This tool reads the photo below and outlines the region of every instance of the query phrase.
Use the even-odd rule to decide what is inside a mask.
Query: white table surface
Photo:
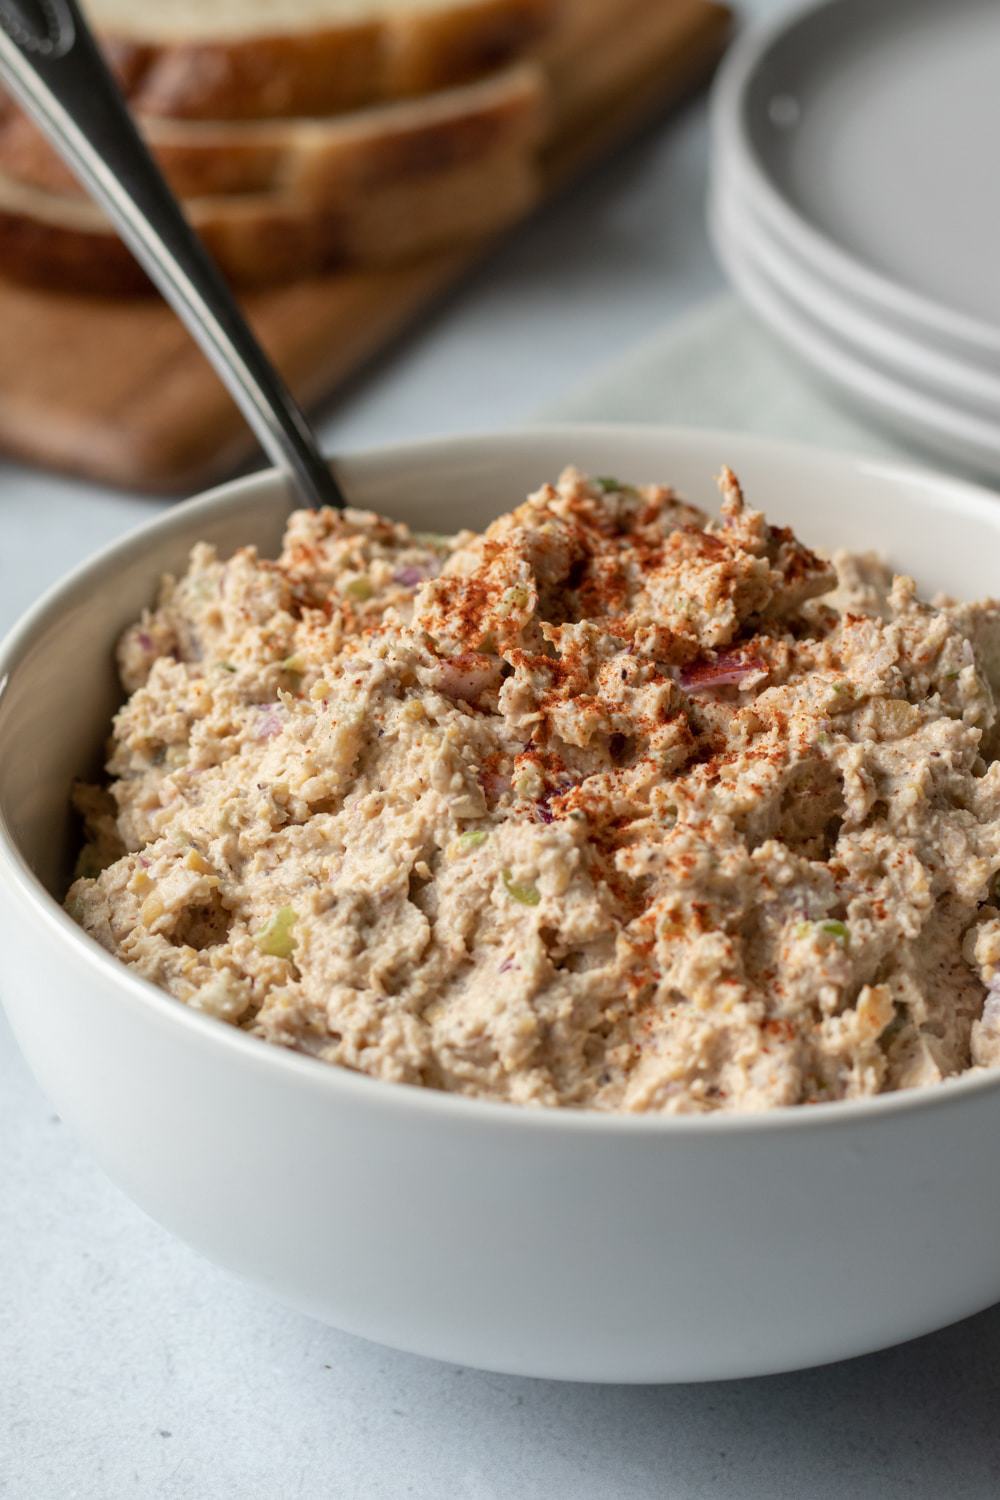
[[[9,1500],[374,1500],[410,1496],[423,1500],[647,1500],[896,1500],[985,1500],[1000,1493],[1000,1309],[901,1349],[819,1371],[725,1385],[646,1388],[583,1387],[485,1375],[384,1350],[289,1313],[204,1262],[145,1218],[102,1175],[40,1095],[0,1020],[0,1495]],[[704,236],[702,205],[707,149],[704,104],[687,108],[542,214],[449,302],[366,376],[323,426],[330,445],[354,446],[434,431],[482,429],[521,422],[721,285]],[[73,562],[150,513],[156,503],[64,482],[0,465],[0,628]],[[747,10],[774,11],[786,0],[754,0]]]

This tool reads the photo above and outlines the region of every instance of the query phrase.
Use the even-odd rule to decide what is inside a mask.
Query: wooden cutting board
[[[0,280],[0,450],[20,459],[123,487],[167,493],[194,490],[224,476],[253,456],[257,446],[226,391],[172,312],[160,300],[106,300],[37,290]],[[642,0],[642,24],[618,27],[614,49],[593,49],[554,79],[560,128],[545,157],[545,183],[550,193],[620,144],[659,111],[704,81],[724,47],[732,16],[727,7],[710,0]],[[308,406],[327,399],[481,257],[488,245],[465,246],[461,250],[398,268],[335,273],[250,296],[243,303],[253,326],[301,401]]]

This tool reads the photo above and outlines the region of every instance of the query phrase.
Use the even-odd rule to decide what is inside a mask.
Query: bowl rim
[[[747,194],[778,235],[847,293],[858,292],[868,301],[920,327],[926,333],[947,338],[989,357],[1000,354],[1000,327],[938,301],[884,275],[844,249],[820,230],[780,191],[752,144],[746,124],[748,94],[757,74],[773,50],[791,34],[808,28],[822,13],[840,8],[849,0],[806,0],[791,10],[750,27],[736,41],[721,64],[712,92],[710,111],[716,164],[723,162],[745,181]]]
[[[189,1035],[192,1044],[230,1054],[252,1070],[283,1073],[306,1087],[393,1113],[416,1113],[482,1130],[501,1128],[550,1134],[696,1138],[849,1127],[862,1120],[890,1122],[900,1113],[945,1108],[967,1097],[1000,1090],[1000,1069],[973,1071],[909,1090],[813,1105],[786,1105],[760,1111],[721,1111],[706,1115],[623,1114],[570,1107],[531,1107],[475,1098],[382,1079],[324,1063],[262,1040],[180,1002],[103,949],[79,927],[31,869],[11,833],[0,804],[0,876],[11,883],[47,931],[67,962],[83,964],[99,980],[135,1000],[155,1025]],[[915,465],[721,429],[648,424],[550,423],[495,432],[430,437],[357,449],[337,456],[349,466],[459,454],[491,445],[505,446],[587,437],[715,446],[738,442],[745,455],[780,456],[811,464],[826,463],[937,494],[983,515],[1000,527],[1000,500],[983,486]],[[51,616],[57,616],[68,597],[127,557],[187,525],[192,516],[236,505],[250,494],[274,488],[277,502],[294,509],[292,496],[281,498],[282,475],[270,467],[230,481],[164,510],[97,551],[49,587],[0,640],[0,716],[10,675]]]

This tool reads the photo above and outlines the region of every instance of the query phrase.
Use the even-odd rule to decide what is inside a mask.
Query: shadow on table
[[[563,1447],[586,1455],[586,1478],[576,1494],[622,1496],[710,1497],[714,1500],[849,1500],[893,1500],[904,1495],[922,1500],[981,1500],[1000,1495],[1000,1306],[943,1331],[875,1355],[795,1374],[704,1385],[641,1387],[573,1386],[468,1375],[539,1408],[548,1408]]]

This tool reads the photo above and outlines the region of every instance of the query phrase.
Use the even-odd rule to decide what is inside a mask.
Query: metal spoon
[[[16,97],[114,223],[120,235],[204,351],[233,396],[270,459],[285,471],[307,504],[342,507],[346,502],[304,415],[252,333],[226,283],[189,224],[136,127],[75,0],[0,0],[0,82]]]

